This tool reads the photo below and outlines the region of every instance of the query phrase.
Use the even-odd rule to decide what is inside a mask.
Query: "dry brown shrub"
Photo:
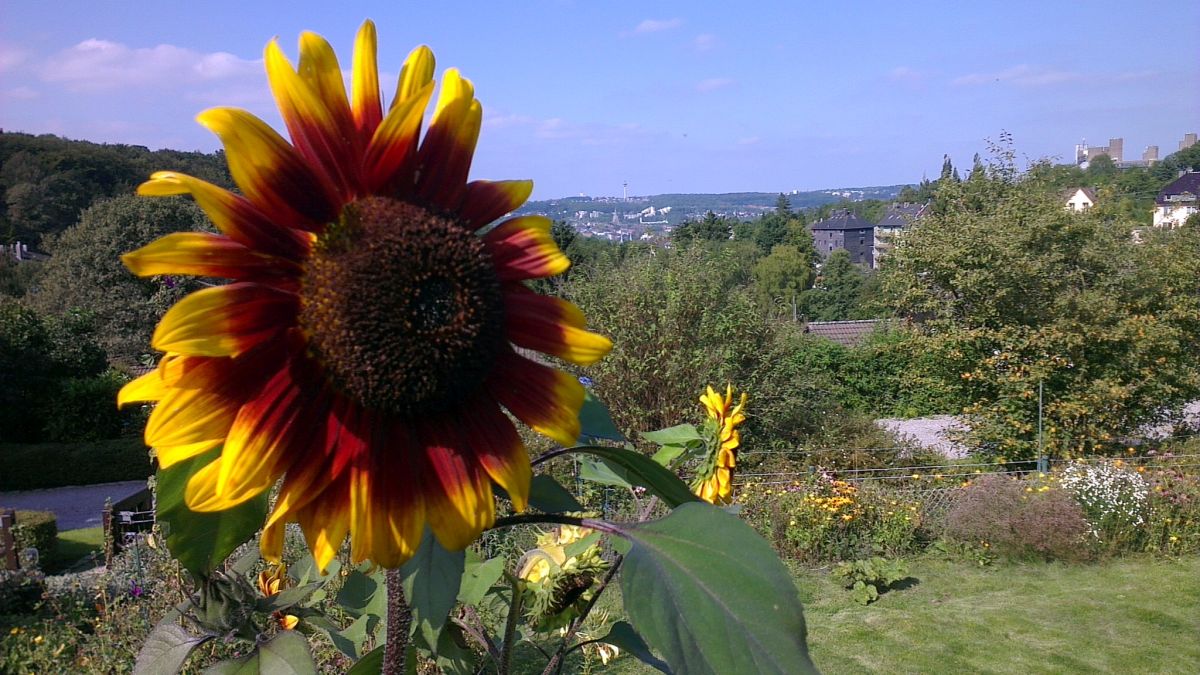
[[[1010,557],[1081,560],[1091,556],[1087,543],[1088,525],[1082,510],[1070,494],[1054,486],[1027,491],[1028,484],[1020,480],[1003,476],[984,476],[968,487],[951,508],[946,519],[947,534],[954,539],[977,545],[987,544],[996,553]]]

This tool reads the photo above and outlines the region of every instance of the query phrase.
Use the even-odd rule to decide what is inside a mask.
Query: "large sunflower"
[[[374,25],[368,20],[357,33],[349,97],[335,53],[322,37],[303,33],[296,69],[273,40],[265,49],[266,74],[293,143],[244,110],[215,107],[197,118],[221,139],[239,195],[178,172],[157,172],[137,190],[146,196],[191,194],[221,233],[173,233],[123,257],[125,265],[140,277],[184,273],[232,280],[188,295],[166,313],[152,337],[152,347],[165,353],[158,368],[124,387],[118,402],[157,402],[144,434],[164,468],[223,444],[221,455],[189,480],[185,501],[195,511],[220,511],[243,503],[284,479],[261,538],[264,556],[279,559],[284,524],[297,520],[322,569],[349,533],[353,558],[398,567],[414,553],[427,522],[443,547],[461,550],[495,520],[491,480],[505,488],[517,510],[526,506],[532,471],[526,450],[504,410],[562,445],[576,441],[584,391],[574,377],[518,354],[514,345],[586,366],[610,350],[610,340],[585,330],[584,315],[571,303],[535,294],[522,282],[559,274],[569,266],[544,217],[518,217],[487,227],[525,202],[532,190],[531,181],[466,181],[483,114],[471,83],[453,69],[445,71],[430,126],[421,140],[422,117],[433,92],[434,58],[428,47],[418,47],[406,58],[390,108],[381,105]]]

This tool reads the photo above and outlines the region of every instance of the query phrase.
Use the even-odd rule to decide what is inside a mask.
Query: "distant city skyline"
[[[534,200],[578,195],[621,196],[627,182],[629,194],[767,192],[910,183],[937,176],[945,153],[963,170],[1003,132],[1012,133],[1018,157],[1069,162],[1082,139],[1096,147],[1121,137],[1129,159],[1153,144],[1167,157],[1185,133],[1200,131],[1200,48],[1170,27],[1200,26],[1200,3],[1184,1],[1065,3],[895,3],[871,1],[803,6],[788,2],[725,3],[540,0],[507,7],[494,3],[370,3],[351,12],[321,2],[245,3],[221,0],[199,3],[8,2],[0,12],[0,126],[7,130],[183,150],[215,150],[218,141],[194,122],[195,113],[215,105],[242,106],[282,129],[261,69],[262,46],[274,35],[294,60],[299,33],[307,28],[327,37],[348,69],[354,33],[364,17],[376,20],[385,91],[411,47],[428,43],[438,57],[438,71],[455,66],[475,82],[485,117],[472,177],[534,179]]]

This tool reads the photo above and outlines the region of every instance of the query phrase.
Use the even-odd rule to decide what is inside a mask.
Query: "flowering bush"
[[[1150,487],[1148,494],[1143,548],[1148,551],[1175,554],[1192,554],[1200,552],[1200,477],[1186,473],[1180,467],[1155,470],[1146,474]]]
[[[922,521],[918,503],[880,490],[861,488],[823,471],[784,486],[748,485],[736,501],[743,505],[743,514],[783,555],[812,561],[853,560],[876,555],[899,555],[914,550]]]
[[[1057,481],[1051,476],[1039,474],[1025,480],[996,475],[980,477],[966,486],[950,508],[946,518],[946,534],[957,541],[979,547],[991,553],[1016,558],[1039,557],[1053,559],[1079,559],[1088,555],[1088,549],[1081,546],[1088,532],[1089,526],[1082,509],[1070,493],[1057,486]]]
[[[1149,487],[1143,475],[1119,459],[1110,463],[1106,462],[1091,463],[1079,461],[1070,463],[1060,476],[1061,486],[1075,496],[1088,521],[1093,538],[1111,550],[1132,545],[1140,536],[1139,528],[1146,522]]]

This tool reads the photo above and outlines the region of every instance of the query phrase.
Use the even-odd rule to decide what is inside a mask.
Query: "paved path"
[[[12,492],[0,492],[0,506],[13,509],[53,511],[57,517],[57,526],[59,531],[101,526],[101,514],[106,498],[111,498],[114,502],[129,496],[146,487],[146,480],[137,480],[92,485]]]

